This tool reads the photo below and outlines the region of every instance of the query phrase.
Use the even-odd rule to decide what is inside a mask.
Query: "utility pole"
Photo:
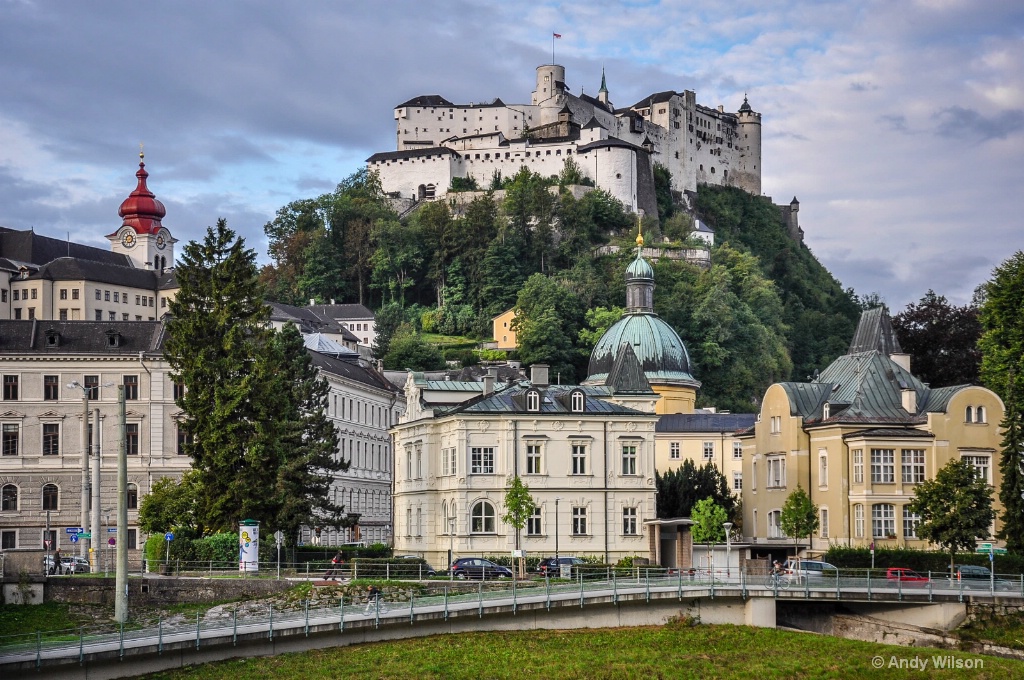
[[[119,419],[118,423],[119,441],[117,479],[117,522],[116,545],[115,607],[115,621],[124,624],[128,618],[127,577],[127,471],[126,442],[126,398],[124,385],[119,385],[118,390],[118,407]]]
[[[101,501],[101,449],[100,426],[100,411],[97,407],[94,412],[93,436],[95,440],[92,476],[92,519],[91,523],[92,535],[90,542],[91,557],[90,562],[90,573],[98,573],[100,561],[100,552],[103,546],[100,531]]]
[[[90,487],[89,468],[91,449],[91,440],[89,436],[89,399],[88,390],[83,387],[82,444],[82,482],[81,505],[81,526],[85,532],[90,534],[88,505],[90,497]],[[80,554],[83,558],[88,556],[88,546],[86,541],[79,541]],[[91,537],[88,542],[91,545]]]

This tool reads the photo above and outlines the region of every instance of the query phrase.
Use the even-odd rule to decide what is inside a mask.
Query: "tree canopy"
[[[811,536],[819,527],[818,505],[813,504],[807,492],[799,485],[786,499],[780,514],[779,526],[785,535],[797,538],[807,537],[809,541]]]
[[[905,353],[911,355],[914,374],[933,387],[978,383],[981,355],[978,345],[981,329],[977,307],[973,305],[955,306],[950,304],[945,297],[929,290],[918,303],[911,303],[901,312],[892,318],[893,328]]]
[[[664,519],[684,517],[689,517],[695,504],[701,499],[711,498],[715,504],[725,509],[730,521],[734,518],[736,507],[736,498],[729,489],[727,481],[712,461],[699,468],[688,458],[683,460],[682,465],[674,470],[668,470],[663,476],[656,471],[657,505],[657,516]]]

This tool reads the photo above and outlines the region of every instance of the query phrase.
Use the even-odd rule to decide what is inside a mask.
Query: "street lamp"
[[[560,497],[556,497],[555,500],[555,563],[556,569],[559,563],[558,561],[559,553],[559,505]]]
[[[726,522],[722,524],[725,529],[726,537],[727,559],[727,579],[729,578],[731,566],[731,538],[730,534],[733,526],[733,522]]]
[[[69,389],[81,389],[83,397],[82,438],[83,449],[82,454],[81,511],[80,516],[81,525],[85,532],[91,534],[90,530],[88,508],[90,491],[89,468],[89,460],[92,453],[91,448],[92,439],[89,435],[89,388],[76,381],[72,381],[65,386]],[[85,541],[80,541],[80,556],[87,557],[88,553]],[[88,539],[90,547],[96,545],[92,538]],[[96,527],[92,527],[92,531],[96,531]]]

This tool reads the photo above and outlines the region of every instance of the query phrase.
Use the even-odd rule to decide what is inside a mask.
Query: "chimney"
[[[910,414],[916,414],[917,410],[917,399],[916,390],[909,388],[905,388],[901,390],[902,406]]]
[[[548,372],[549,366],[546,364],[535,364],[531,366],[531,383],[535,386],[546,386],[549,384],[548,379]]]
[[[313,306],[316,304],[315,299],[310,299],[309,301],[309,305],[312,306]]]
[[[895,353],[889,355],[890,360],[892,361],[909,373],[911,370],[911,355],[904,353]]]
[[[482,377],[483,387],[483,395],[491,394],[494,390],[495,377],[491,373],[488,369],[488,373]]]

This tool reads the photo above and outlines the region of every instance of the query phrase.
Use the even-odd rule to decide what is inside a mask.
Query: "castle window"
[[[33,288],[31,290],[31,299],[35,300],[36,298],[37,300],[37,289]]]
[[[59,299],[64,300],[68,299],[68,290],[63,288],[59,290]]]
[[[13,301],[19,301],[20,297],[19,299],[20,292],[18,289],[14,289],[13,292]]]

